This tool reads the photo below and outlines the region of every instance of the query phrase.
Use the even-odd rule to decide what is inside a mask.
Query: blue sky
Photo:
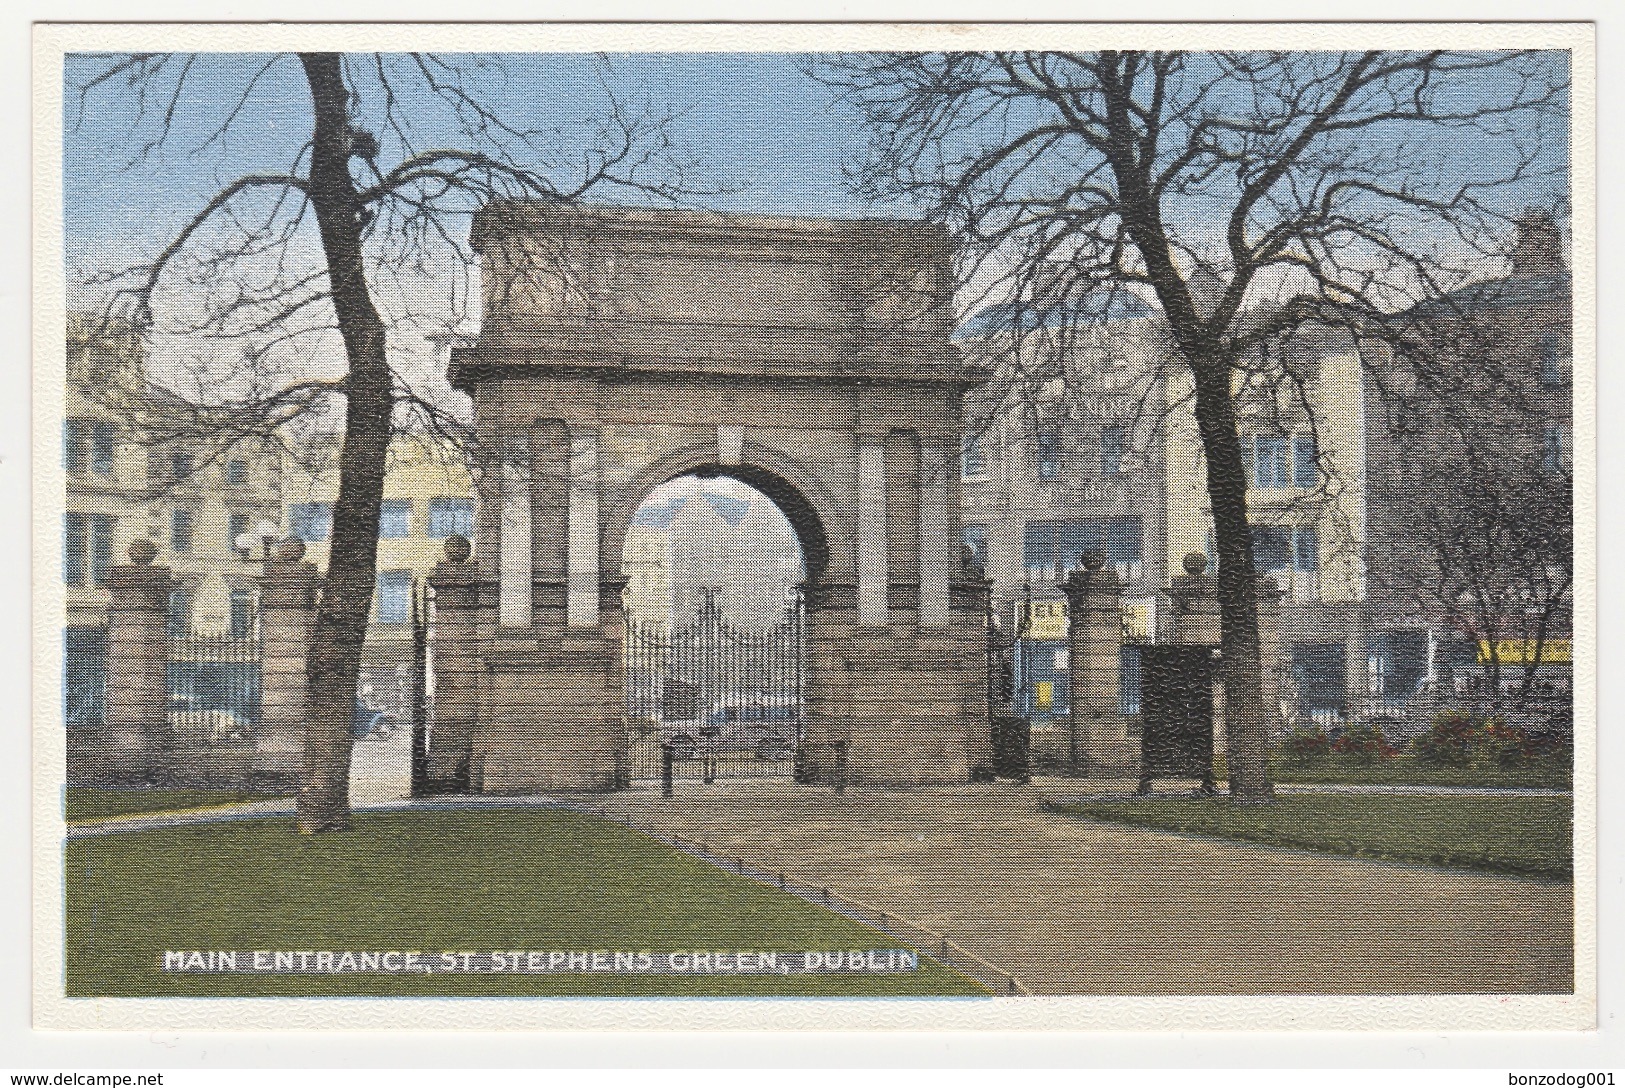
[[[607,105],[598,71],[603,71],[620,98],[682,113],[670,128],[673,137],[713,179],[728,182],[732,191],[700,202],[718,209],[853,217],[872,211],[844,188],[841,164],[860,153],[865,140],[855,111],[801,72],[793,56],[773,54],[638,54],[611,57],[606,71],[588,57],[572,55],[515,55],[504,59],[506,85],[493,80],[485,90],[501,110],[538,127],[557,127],[567,136]],[[285,170],[308,131],[308,93],[294,57],[278,59],[248,102],[229,140],[194,153],[268,57],[244,54],[200,58],[189,85],[197,89],[182,103],[172,141],[151,159],[125,171],[109,151],[126,152],[148,130],[132,129],[133,106],[127,93],[99,97],[95,111],[76,118],[76,100],[70,91],[64,121],[64,183],[65,227],[70,258],[126,249],[133,234],[153,238],[167,234],[226,181],[249,169]],[[454,137],[450,125],[428,127],[425,143],[447,143]],[[91,61],[69,58],[69,87]]]
[[[470,77],[480,99],[513,125],[557,133],[550,143],[577,150],[591,133],[587,120],[605,115],[610,98],[678,115],[667,130],[676,149],[694,159],[700,179],[728,186],[727,192],[689,202],[724,210],[839,216],[914,214],[908,206],[871,206],[848,190],[843,169],[861,159],[867,139],[857,109],[802,72],[802,58],[784,54],[619,54],[604,59],[578,54],[507,54]],[[255,54],[195,55],[169,138],[137,163],[126,164],[132,151],[157,134],[151,113],[138,124],[133,93],[122,86],[96,98],[91,109],[81,114],[72,87],[99,62],[94,57],[69,57],[64,134],[65,241],[70,269],[130,262],[138,252],[152,253],[224,183],[248,171],[286,172],[310,130],[308,92],[296,57]],[[1491,155],[1496,141],[1455,131],[1433,134],[1424,147],[1435,186],[1498,167]],[[425,93],[410,107],[418,147],[470,147],[442,102]],[[1546,175],[1498,196],[1510,214],[1526,203],[1550,204],[1564,184]],[[1200,200],[1167,210],[1176,229],[1199,238],[1222,219],[1222,199],[1210,225]],[[642,198],[622,190],[602,190],[591,198],[608,203],[636,203]],[[1561,137],[1544,150],[1544,166],[1561,165],[1568,149]],[[243,109],[220,140],[208,137],[240,98]],[[1455,94],[1494,97],[1497,88],[1467,82]],[[399,160],[386,149],[385,165]],[[573,149],[562,159],[580,161]]]

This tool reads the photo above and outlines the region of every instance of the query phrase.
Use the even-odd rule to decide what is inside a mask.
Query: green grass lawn
[[[171,811],[274,799],[279,794],[236,789],[109,789],[86,787],[66,787],[64,807],[66,823],[76,823],[134,814]]]
[[[1431,763],[1403,754],[1384,760],[1365,761],[1353,756],[1331,754],[1311,759],[1297,760],[1278,754],[1271,758],[1270,771],[1275,782],[1290,784],[1325,784],[1416,785],[1466,787],[1572,789],[1572,760],[1565,758],[1537,760],[1523,766],[1450,766]]]
[[[1109,801],[1057,806],[1062,811],[1098,820],[1332,853],[1564,880],[1572,879],[1572,801],[1566,797],[1497,797],[1353,794],[1280,795],[1273,805],[1238,806],[1223,800],[1173,799]]]
[[[414,950],[431,951],[557,950],[832,950],[902,948],[899,940],[776,889],[732,875],[611,822],[557,810],[507,810],[358,813],[352,833],[300,837],[286,818],[251,820],[85,837],[66,842],[66,993],[71,996],[116,995],[969,995],[987,992],[975,982],[923,956],[918,971],[892,974],[698,975],[598,974],[518,975],[305,975],[164,973],[164,950]]]

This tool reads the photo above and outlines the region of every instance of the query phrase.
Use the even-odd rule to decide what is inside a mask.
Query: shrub
[[[1329,737],[1323,732],[1317,729],[1299,728],[1286,737],[1281,747],[1285,756],[1291,760],[1307,761],[1322,757],[1330,751],[1332,743]]]
[[[1398,750],[1388,739],[1379,726],[1373,723],[1358,723],[1351,726],[1331,744],[1331,751],[1338,754],[1351,756],[1363,762],[1393,759]]]
[[[1428,762],[1454,766],[1465,766],[1472,762],[1476,752],[1475,734],[1478,730],[1470,713],[1459,709],[1445,709],[1434,714],[1429,731],[1414,743],[1418,757]]]
[[[1443,710],[1435,715],[1429,732],[1416,742],[1417,755],[1428,762],[1456,766],[1483,765],[1522,766],[1541,758],[1559,756],[1565,748],[1561,737],[1532,734],[1525,726],[1498,714],[1477,718],[1460,709]]]

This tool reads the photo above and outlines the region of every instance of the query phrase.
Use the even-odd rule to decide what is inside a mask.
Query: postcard
[[[1594,42],[1585,24],[331,25],[38,25],[35,30],[35,1026],[54,1028],[1315,1028],[1587,1030],[1596,1019]]]

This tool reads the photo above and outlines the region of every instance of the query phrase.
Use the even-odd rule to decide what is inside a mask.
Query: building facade
[[[1447,701],[1532,704],[1531,717],[1562,718],[1571,697],[1573,538],[1572,453],[1572,295],[1558,227],[1548,214],[1526,212],[1504,271],[1398,316],[1383,343],[1366,345],[1367,365],[1377,377],[1366,391],[1371,505],[1368,554],[1371,588],[1369,675],[1371,699],[1387,709]]]
[[[365,702],[403,717],[409,713],[413,609],[420,587],[443,557],[446,538],[457,534],[473,541],[476,521],[473,479],[464,453],[446,441],[416,435],[396,436],[388,450],[381,513],[373,606],[363,658],[363,673],[359,696]],[[305,541],[307,560],[326,570],[332,532],[332,512],[338,489],[337,442],[310,442],[284,454],[281,493],[281,534]]]

